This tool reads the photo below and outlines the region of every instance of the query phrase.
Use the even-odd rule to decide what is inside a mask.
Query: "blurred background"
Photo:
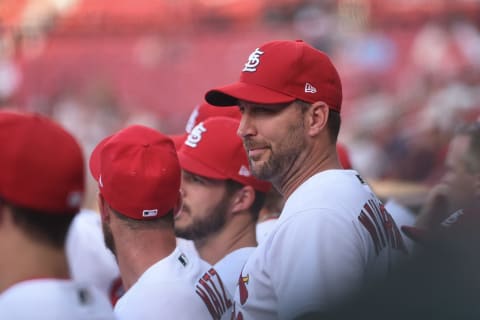
[[[348,148],[353,166],[367,178],[382,181],[390,180],[425,184],[434,183],[442,171],[443,159],[453,129],[459,122],[476,120],[480,115],[480,0],[162,0],[0,0],[0,106],[40,112],[56,118],[77,136],[88,154],[100,139],[130,123],[144,123],[170,134],[181,133],[193,108],[203,100],[204,93],[210,88],[235,81],[248,55],[263,42],[276,39],[302,39],[329,54],[339,70],[344,85],[343,122],[340,139]]]

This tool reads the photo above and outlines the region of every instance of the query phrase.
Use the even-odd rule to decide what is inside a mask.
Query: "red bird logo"
[[[248,284],[249,280],[249,275],[243,276],[241,273],[238,281],[240,297],[240,302],[242,306],[246,301],[248,298],[248,290],[246,286]]]

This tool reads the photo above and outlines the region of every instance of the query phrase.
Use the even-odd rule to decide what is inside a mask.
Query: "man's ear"
[[[255,191],[253,187],[248,185],[244,185],[240,190],[236,191],[233,197],[232,208],[232,212],[237,212],[250,209],[255,199]]]
[[[316,136],[326,127],[330,110],[329,111],[328,105],[323,102],[314,102],[310,107],[307,113],[307,120],[306,124],[308,125],[307,131],[310,136]]]
[[[183,192],[180,188],[178,197],[177,202],[173,209],[174,216],[178,215],[178,214],[181,210],[183,206]]]
[[[97,196],[98,207],[100,212],[102,222],[109,223],[110,221],[110,212],[109,207],[103,196],[102,197],[101,193],[98,193]]]

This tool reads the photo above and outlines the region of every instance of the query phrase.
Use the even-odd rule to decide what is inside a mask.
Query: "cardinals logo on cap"
[[[196,148],[198,143],[200,142],[202,138],[202,134],[207,131],[203,123],[203,121],[196,126],[194,127],[192,131],[188,136],[184,144],[193,148]]]
[[[256,68],[260,62],[260,56],[264,54],[259,48],[256,48],[254,52],[250,54],[247,62],[242,70],[244,72],[255,72],[256,70]]]

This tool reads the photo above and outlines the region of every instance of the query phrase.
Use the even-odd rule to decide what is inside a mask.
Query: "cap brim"
[[[191,157],[191,156],[180,151],[178,154],[178,158],[182,169],[191,173],[197,175],[211,179],[224,180],[228,179],[228,177],[217,170],[216,169],[206,165],[200,160],[196,158]]]
[[[242,100],[259,104],[275,104],[292,102],[297,98],[260,86],[252,84],[248,84],[243,82],[238,82],[233,84],[211,90],[206,93],[205,100],[212,105],[219,106],[233,106],[238,105],[238,100]]]

